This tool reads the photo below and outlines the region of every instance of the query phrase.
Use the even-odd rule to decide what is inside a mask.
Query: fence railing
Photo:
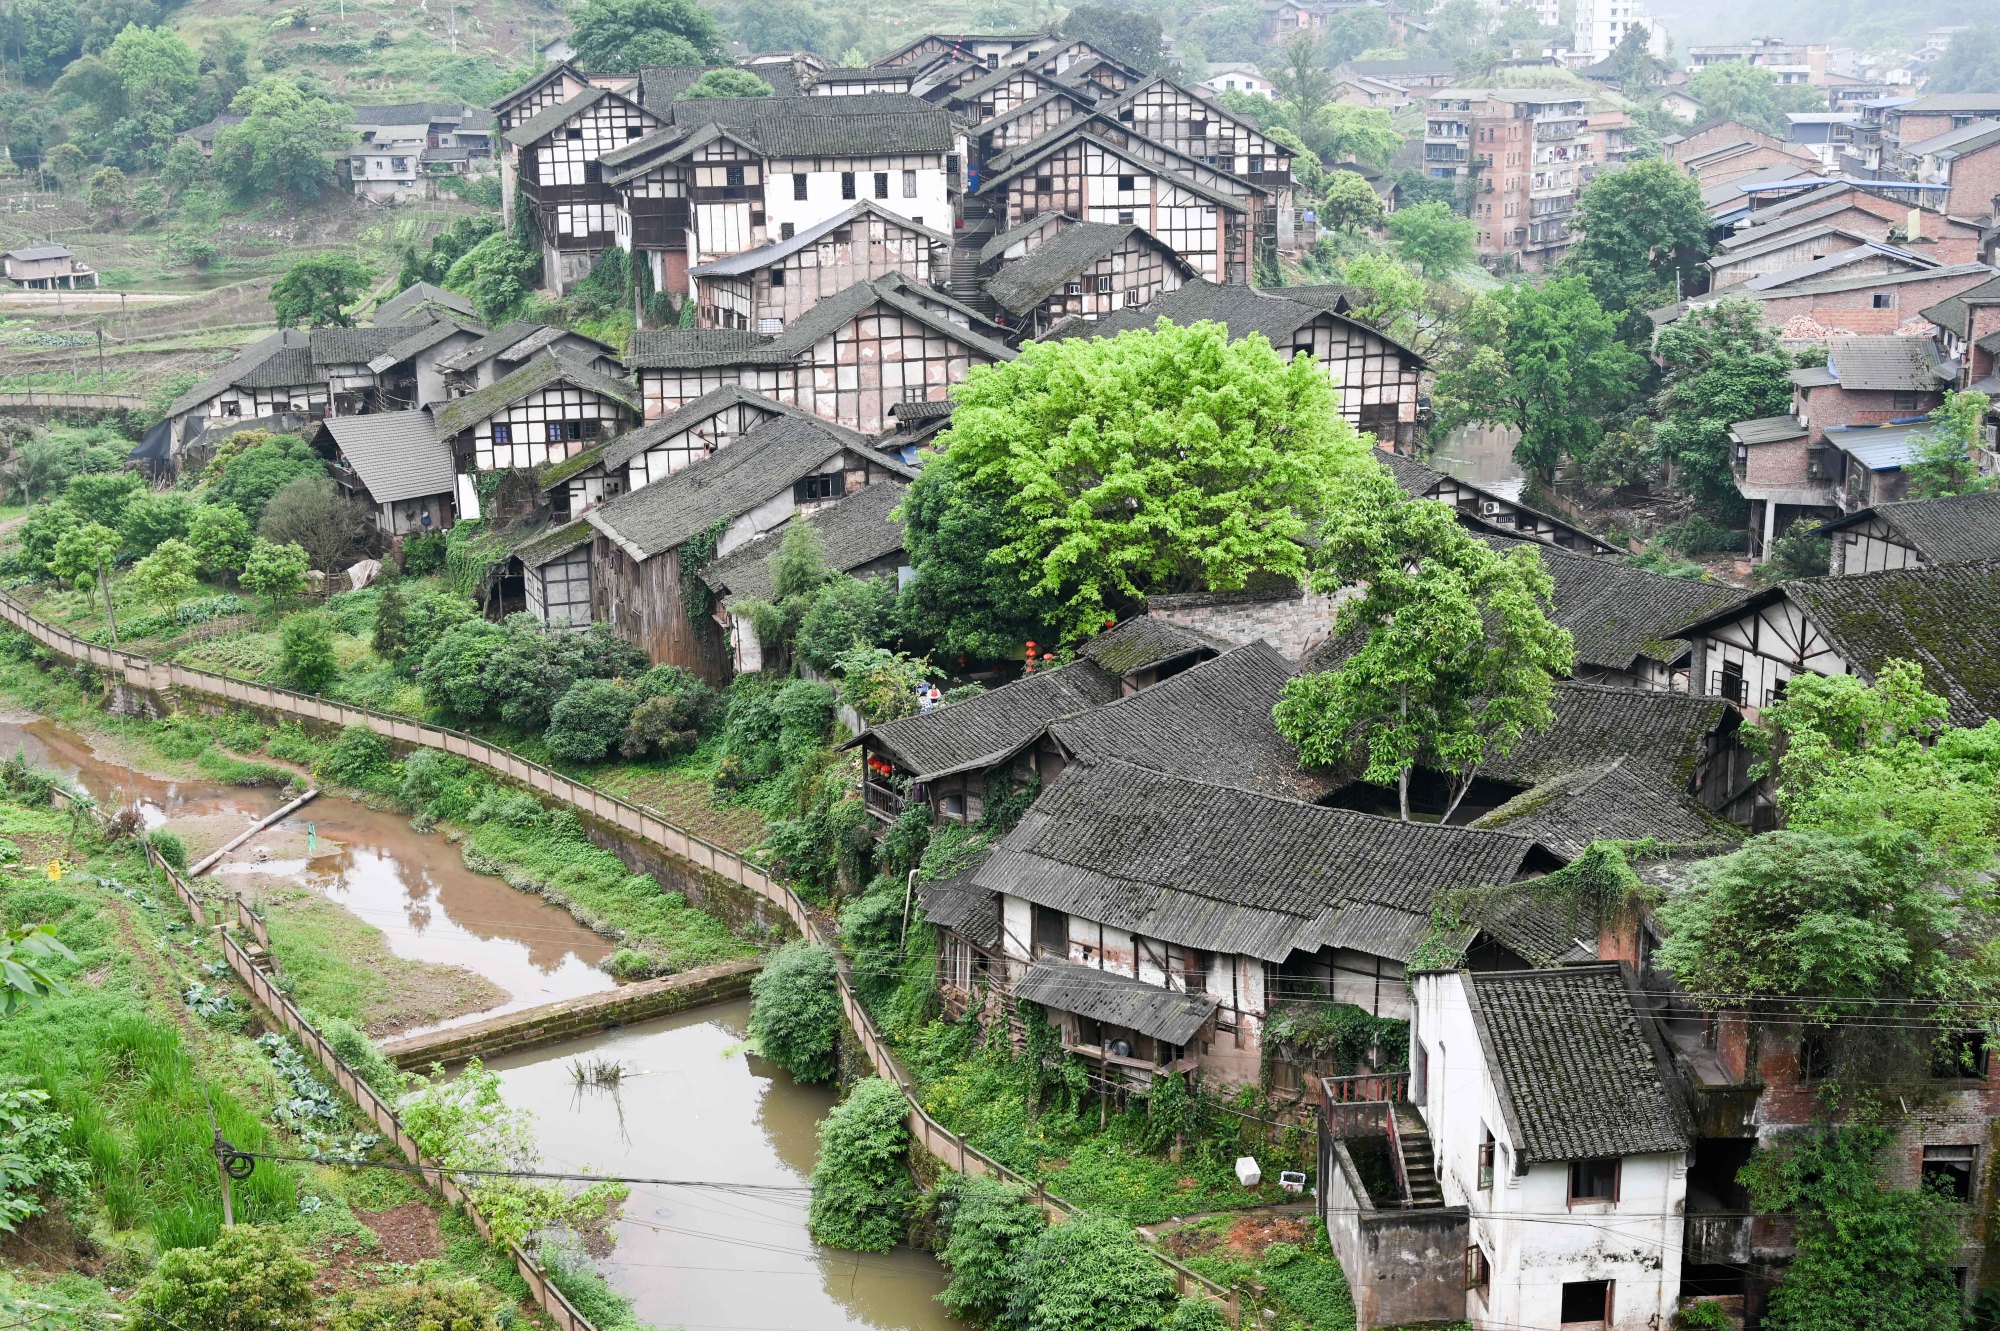
[[[842,954],[800,896],[734,851],[713,844],[643,808],[455,729],[246,681],[97,644],[39,620],[18,599],[0,591],[0,617],[56,652],[115,674],[132,686],[157,692],[184,689],[231,702],[334,725],[362,725],[388,741],[426,747],[457,756],[558,801],[729,882],[739,885],[778,905],[804,938]],[[1078,1208],[972,1146],[924,1111],[910,1080],[858,998],[844,956],[837,970],[842,1008],[877,1074],[895,1083],[905,1094],[912,1140],[941,1163],[962,1173],[984,1175],[1029,1188],[1052,1219],[1076,1214]],[[1180,1293],[1223,1302],[1233,1325],[1250,1320],[1233,1290],[1198,1274],[1160,1250],[1147,1249],[1170,1272]]]
[[[248,953],[226,927],[217,931],[228,965],[260,1005],[311,1052],[325,1072],[436,1193],[461,1208],[483,1238],[492,1243],[500,1242],[465,1186],[425,1156],[385,1098],[355,1072],[262,970],[258,969]],[[559,1331],[595,1331],[593,1326],[552,1282],[534,1258],[513,1241],[503,1244],[535,1303],[545,1311]],[[147,857],[165,876],[198,925],[207,921],[202,902],[148,841]],[[238,919],[252,921],[251,932],[260,933],[262,924],[234,893],[224,902],[234,902]]]

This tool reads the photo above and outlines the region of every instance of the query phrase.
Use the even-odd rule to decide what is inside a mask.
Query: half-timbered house
[[[1021,65],[1004,65],[998,69],[961,86],[936,91],[928,98],[946,107],[965,122],[975,124],[1009,114],[1027,104],[1053,93],[1069,91],[1052,77]]]
[[[931,284],[937,259],[951,243],[949,234],[916,224],[865,199],[820,223],[796,231],[787,239],[706,262],[690,270],[699,327],[746,329],[771,335],[782,331],[822,299],[860,283],[899,274],[919,283]]]
[[[1911,660],[1922,665],[1927,688],[1946,699],[1953,724],[1975,726],[2000,715],[2000,679],[1991,664],[2000,657],[2000,560],[1898,569],[1860,575],[1801,579],[1751,593],[1736,603],[1688,625],[1681,633],[1691,644],[1691,679],[1708,692],[1756,710],[1782,697],[1789,680],[1799,674],[1852,675],[1870,683],[1889,660]]]
[[[1017,50],[1044,38],[1044,33],[965,35],[927,34],[917,38],[878,60],[877,65],[890,67],[925,66],[941,57],[996,70],[1004,59]]]
[[[625,432],[638,420],[640,399],[633,385],[545,353],[487,387],[449,401],[436,409],[437,435],[449,445],[459,471],[474,472],[540,468],[562,463]]]
[[[779,527],[799,512],[810,513],[882,481],[907,479],[914,473],[869,447],[858,437],[822,421],[789,412],[759,425],[727,447],[659,481],[603,502],[582,515],[594,532],[590,562],[593,617],[647,652],[652,661],[682,666],[717,684],[727,679],[733,662],[730,646],[707,604],[689,604],[689,588],[702,589],[697,575],[706,564]]]
[[[1051,211],[1081,220],[1142,227],[1180,254],[1200,275],[1214,281],[1247,282],[1262,191],[1163,148],[1150,152],[1125,134],[1122,144],[1087,130],[1101,118],[1095,115],[1067,119],[1048,135],[993,159],[977,195],[999,230],[1007,230]]]
[[[699,576],[712,593],[714,617],[727,633],[734,667],[738,673],[768,669],[781,664],[770,658],[757,634],[753,617],[743,611],[746,602],[775,600],[773,561],[786,530],[792,523],[805,521],[816,535],[828,570],[860,579],[905,579],[911,570],[903,545],[903,524],[895,515],[907,491],[902,481],[881,481],[848,495],[829,506],[794,516],[784,526],[751,540],[703,568]]]
[[[662,120],[629,98],[600,87],[591,87],[518,123],[504,135],[517,188],[536,216],[543,246],[543,283],[560,294],[588,273],[604,250],[617,243],[619,195],[605,180],[602,158],[659,128]]]
[[[170,454],[177,468],[185,447],[209,425],[286,416],[317,420],[328,414],[329,395],[325,377],[313,364],[309,329],[282,329],[252,344],[219,370],[196,383],[170,405],[166,414],[171,424]]]
[[[1052,225],[1045,217],[1031,220],[1035,243],[1016,257],[1008,256],[1018,245],[1001,246],[1002,256],[982,285],[987,296],[1004,312],[1003,321],[1020,337],[1038,337],[1066,318],[1094,319],[1128,309],[1137,309],[1176,289],[1196,275],[1188,262],[1141,227],[1087,222]]]
[[[592,621],[591,588],[591,547],[596,531],[579,518],[540,530],[512,549],[511,560],[519,565],[526,608],[545,627],[553,629],[586,628]]]
[[[1882,504],[1860,510],[1820,526],[1815,533],[1831,539],[1830,573],[1838,577],[1900,568],[1933,566],[2000,559],[2000,494],[1987,492],[1940,498]]]
[[[1161,75],[1137,84],[1103,112],[1143,137],[1244,179],[1268,191],[1273,204],[1276,240],[1288,248],[1292,238],[1293,187],[1290,151],[1226,109]]]
[[[847,96],[886,92],[909,93],[918,71],[910,66],[874,66],[849,68],[839,67],[820,72],[812,78],[805,90],[809,96]]]
[[[976,328],[981,316],[938,291],[896,277],[860,284],[819,302],[775,337],[744,330],[673,330],[636,333],[629,358],[644,392],[647,418],[657,420],[717,388],[737,385],[868,435],[891,428],[891,407],[907,401],[940,400],[977,365],[1013,358],[1013,351]]]
[[[1629,553],[1566,520],[1540,511],[1469,481],[1445,474],[1385,448],[1378,448],[1375,460],[1386,468],[1404,491],[1413,497],[1433,499],[1453,507],[1467,524],[1477,530],[1527,537],[1580,554],[1600,558],[1617,558]]]
[[[492,104],[496,126],[502,133],[513,129],[551,107],[567,102],[592,86],[592,80],[569,61],[554,64]]]
[[[1324,368],[1339,395],[1342,414],[1352,425],[1402,452],[1413,447],[1419,435],[1419,389],[1425,361],[1414,351],[1343,313],[1344,298],[1310,289],[1287,289],[1308,299],[1195,279],[1146,306],[1086,322],[1073,321],[1052,329],[1049,337],[1083,336],[1108,337],[1127,330],[1151,328],[1161,316],[1183,326],[1205,320],[1224,324],[1233,340],[1261,332],[1281,356],[1308,355]]]
[[[967,136],[967,189],[975,192],[986,179],[988,163],[1026,145],[1042,139],[1068,120],[1089,114],[1094,103],[1089,95],[1074,89],[1058,87],[1003,114],[980,120],[971,126]]]

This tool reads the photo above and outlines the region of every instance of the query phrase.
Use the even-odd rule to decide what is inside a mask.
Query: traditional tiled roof
[[[1230,649],[1230,643],[1159,617],[1141,614],[1089,639],[1078,650],[1079,656],[1122,678],[1173,660],[1195,655],[1214,656]]]
[[[537,351],[574,339],[591,344],[608,358],[614,351],[609,345],[570,330],[526,320],[516,320],[483,335],[479,340],[438,362],[439,369],[451,372],[466,371],[496,357],[506,360],[526,360]]]
[[[952,931],[976,946],[990,949],[999,947],[1002,933],[998,897],[990,890],[977,887],[972,880],[984,858],[982,854],[952,877],[935,880],[920,880],[917,889],[917,899],[924,918],[933,925]]]
[[[1730,425],[1729,431],[1735,439],[1747,445],[1755,445],[1786,441],[1805,437],[1808,432],[1794,416],[1786,415],[1736,422]],[[1829,378],[1828,382],[1838,382]]]
[[[1432,907],[1447,890],[1515,880],[1541,852],[1533,841],[1509,834],[1375,817],[1174,777],[1118,762],[1072,764],[1050,784],[975,875],[976,885],[1166,942],[1278,961],[1297,951],[1339,945],[1406,960],[1429,933]]]
[[[538,568],[553,559],[591,541],[596,531],[588,522],[580,518],[540,532],[514,547],[512,551],[526,569]]]
[[[1190,277],[1194,270],[1173,251],[1138,226],[1085,222],[1065,227],[1022,257],[1007,263],[984,284],[987,294],[1004,309],[1019,315],[1034,307],[1082,271],[1138,236],[1161,251],[1167,262]]]
[[[1844,389],[1892,391],[1934,391],[1939,387],[1940,374],[1935,345],[1928,337],[1858,336],[1832,340],[1828,367]]]
[[[313,378],[305,330],[285,329],[268,335],[239,352],[229,363],[196,383],[169,406],[167,415],[176,416],[192,410],[233,386],[242,385],[252,376],[264,379],[264,365],[275,360],[280,362],[271,373],[302,371],[305,377],[296,381],[286,379],[279,386],[310,382]]]
[[[1531,1164],[1687,1150],[1691,1142],[1688,1115],[1666,1071],[1666,1054],[1647,1018],[1639,1013],[1618,966],[1604,964],[1533,971],[1466,973],[1462,980],[1510,1132],[1522,1160]]]
[[[739,404],[751,406],[769,416],[792,414],[803,416],[811,414],[737,385],[726,385],[706,393],[667,415],[648,422],[609,442],[602,456],[605,467],[614,471],[657,444],[692,429],[728,407]]]
[[[1878,504],[1821,526],[1819,536],[1829,536],[1879,520],[1930,564],[1971,564],[1977,560],[2000,560],[2000,493],[1962,494],[1943,500],[1907,500],[1901,504]]]
[[[636,413],[643,410],[637,391],[630,385],[551,354],[541,355],[485,388],[451,400],[436,410],[439,437],[448,439],[531,394],[564,380],[629,408]]]
[[[1109,1026],[1126,1028],[1176,1046],[1188,1043],[1220,1004],[1213,997],[1170,990],[1094,967],[1046,958],[1036,961],[1014,986],[1014,998],[1087,1017]]]
[[[313,363],[317,365],[342,364],[365,364],[386,349],[407,339],[411,330],[405,326],[379,324],[374,326],[352,327],[325,327],[311,329],[309,342]]]
[[[1340,784],[1331,775],[1301,769],[1295,748],[1277,732],[1271,713],[1293,668],[1268,644],[1258,641],[1228,651],[1112,703],[1053,723],[1048,733],[1073,758],[1095,761],[1114,760],[1218,785],[1235,786],[1278,797],[1314,800]]]
[[[640,69],[637,98],[643,107],[657,115],[673,103],[705,74],[718,70],[740,70],[761,79],[772,88],[772,97],[791,99],[801,95],[797,67],[789,63],[772,63],[753,66],[728,65],[686,66],[648,66]]]
[[[1552,700],[1554,719],[1548,730],[1523,736],[1510,754],[1487,761],[1481,774],[1516,785],[1531,786],[1590,767],[1621,760],[1629,773],[1658,779],[1679,790],[1689,787],[1706,740],[1727,723],[1733,708],[1722,699],[1676,692],[1567,682],[1557,683]]]
[[[923,236],[937,246],[949,244],[951,237],[882,208],[872,201],[862,200],[849,209],[795,233],[789,238],[713,260],[690,269],[692,276],[719,276],[744,274],[769,266],[817,242],[823,237],[865,216],[873,216],[888,225]]]
[[[1089,661],[1080,661],[1054,669],[1042,670],[975,697],[869,729],[859,740],[890,757],[905,771],[925,779],[992,766],[1033,741],[1051,722],[1116,700],[1121,692],[1118,678]]]
[[[846,573],[903,550],[903,523],[892,516],[907,492],[901,483],[881,482],[858,491],[804,519],[817,535],[829,570]],[[725,595],[725,604],[745,599],[770,600],[775,592],[770,564],[790,524],[747,543],[704,568],[699,575],[710,588]]]
[[[1827,281],[1840,280],[1844,271],[1856,265],[1886,260],[1903,265],[1903,271],[1930,271],[1938,266],[1936,261],[1881,242],[1870,241],[1861,245],[1842,250],[1771,272],[1758,275],[1724,290],[1739,291],[1745,295],[1763,292],[1781,292],[1803,286],[1811,286]]]
[[[1891,659],[1909,659],[1922,665],[1927,687],[1946,698],[1953,723],[1974,726],[2000,715],[2000,561],[1986,561],[1894,570],[1863,575],[1806,579],[1784,584],[1778,589],[1799,603],[1855,671],[1872,679]]]
[[[569,100],[546,107],[505,134],[506,141],[521,147],[529,146],[564,124],[575,115],[595,105],[606,97],[615,96],[609,90],[594,85],[587,87]]]
[[[1387,449],[1377,447],[1373,453],[1374,459],[1387,470],[1400,488],[1413,498],[1431,497],[1440,487],[1445,486],[1488,500],[1498,501],[1592,543],[1593,547],[1608,553],[1618,550],[1612,544],[1585,531],[1569,520],[1536,510],[1516,499],[1510,499],[1477,483],[1454,477]],[[1482,520],[1474,525],[1476,530],[1491,531],[1499,530]]]
[[[435,306],[425,306],[426,310],[439,315],[427,322],[408,321],[399,325],[409,335],[377,352],[367,363],[370,370],[379,374],[461,333],[479,336],[485,332],[484,327],[469,318]]]
[[[376,503],[388,503],[454,492],[457,474],[450,446],[437,432],[430,410],[420,409],[328,417],[322,424]]]
[[[997,234],[987,241],[978,251],[978,260],[982,266],[1000,258],[1007,249],[1048,225],[1055,224],[1073,225],[1076,219],[1060,212],[1048,211],[1036,215],[1017,226]]]
[[[69,247],[59,244],[42,244],[10,249],[5,252],[5,257],[26,261],[35,261],[51,259],[71,258],[75,254]]]
[[[690,129],[709,124],[730,130],[773,158],[845,157],[952,152],[956,134],[950,113],[908,93],[871,93],[848,97],[815,96],[709,99],[648,105],[648,109],[675,125]]]
[[[376,325],[388,325],[426,317],[425,307],[433,305],[443,307],[469,317],[476,317],[477,309],[469,298],[430,283],[419,281],[378,306],[373,321]]]
[[[1594,840],[1652,840],[1670,845],[1695,845],[1734,841],[1738,833],[1692,798],[1655,777],[1634,771],[1624,759],[1618,759],[1569,772],[1541,783],[1477,819],[1472,826],[1527,835],[1568,859],[1581,855]]]
[[[815,420],[787,415],[763,423],[718,452],[668,476],[596,506],[585,515],[587,521],[618,543],[634,560],[644,560],[674,548],[719,522],[734,519],[789,489],[799,478],[815,472],[849,446],[845,436]]]
[[[1088,125],[1102,116],[1101,111],[1065,119],[1038,138],[994,156],[986,165],[990,174],[981,181],[978,192],[996,198],[1004,184],[1035,169],[1041,162],[1083,136],[1095,147],[1136,167],[1139,172],[1166,180],[1229,211],[1240,213],[1249,210],[1243,194],[1262,194],[1266,191],[1237,176],[1240,193],[1214,186],[1190,173],[1200,161],[1151,139],[1116,121],[1104,121],[1114,127],[1117,138],[1088,134]],[[1151,158],[1129,146],[1131,140],[1142,140],[1156,151]],[[1210,173],[1218,169],[1203,164]],[[1171,165],[1178,158],[1181,166]]]
[[[1220,284],[1198,278],[1136,310],[1126,310],[1090,321],[1066,321],[1049,336],[1111,337],[1136,329],[1151,329],[1162,316],[1181,326],[1205,320],[1224,324],[1233,341],[1261,332],[1281,355],[1288,354],[1295,332],[1325,314],[1360,327],[1357,321],[1329,310],[1323,305],[1294,300],[1279,294],[1237,284]],[[1369,332],[1420,361],[1418,354],[1371,327]]]
[[[1591,557],[1533,542],[1545,569],[1555,581],[1552,618],[1573,635],[1579,667],[1596,666],[1628,671],[1639,660],[1671,662],[1687,647],[1674,635],[1681,626],[1736,599],[1740,593],[1721,584],[1665,576],[1611,560]],[[1486,543],[1503,552],[1521,543],[1521,538],[1486,536]]]
[[[2000,274],[1985,282],[1920,311],[1923,317],[1942,327],[1962,335],[1967,330],[1970,311],[1973,306],[2000,302]]]
[[[292,387],[324,382],[326,373],[314,361],[307,330],[295,330],[300,334],[298,339],[244,370],[233,382],[239,387],[250,388]]]
[[[1902,146],[1901,151],[1915,157],[1935,155],[1948,159],[1978,151],[2000,142],[2000,124],[1989,121],[1978,121],[1919,142]]]
[[[469,121],[474,126],[491,123],[492,112],[481,109],[476,110],[456,102],[419,102],[383,105],[354,105],[350,107],[350,123],[361,126],[422,124],[432,122],[450,122],[456,124]]]
[[[880,302],[996,360],[1012,360],[1016,353],[1010,348],[929,308],[927,303],[958,304],[949,297],[898,275],[854,285],[819,301],[776,336],[721,329],[641,331],[634,334],[627,362],[635,369],[711,368],[732,365],[789,363],[872,306]]]

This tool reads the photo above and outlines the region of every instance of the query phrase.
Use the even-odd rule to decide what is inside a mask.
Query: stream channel
[[[950,1331],[961,1326],[934,1300],[946,1278],[930,1255],[904,1247],[887,1254],[853,1254],[817,1247],[806,1234],[807,1182],[816,1154],[816,1126],[836,1102],[832,1088],[797,1085],[785,1071],[740,1048],[747,1032],[748,1000],[737,1000],[493,1060],[511,1104],[533,1111],[545,1167],[736,1186],[633,1186],[610,1233],[616,1242],[597,1265],[646,1323],[682,1331]],[[462,966],[498,987],[505,1001],[455,1019],[466,1021],[612,987],[613,979],[596,966],[613,948],[554,905],[469,870],[440,834],[416,834],[404,817],[324,795],[236,850],[215,870],[223,884],[246,886],[259,877],[305,886],[379,930],[396,956]],[[171,824],[197,858],[273,813],[282,801],[274,790],[147,776],[50,720],[16,715],[0,717],[0,759],[21,751],[36,765],[68,774],[107,807],[136,803],[148,828]],[[616,1088],[578,1087],[570,1065],[582,1060],[618,1063],[623,1075]]]

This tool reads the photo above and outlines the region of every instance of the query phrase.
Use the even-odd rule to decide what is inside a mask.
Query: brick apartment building
[[[1427,95],[1423,165],[1430,176],[1442,179],[1476,178],[1469,214],[1479,228],[1477,248],[1482,261],[1497,269],[1545,270],[1570,246],[1569,222],[1592,155],[1588,98],[1574,91],[1549,89],[1445,89]]]

